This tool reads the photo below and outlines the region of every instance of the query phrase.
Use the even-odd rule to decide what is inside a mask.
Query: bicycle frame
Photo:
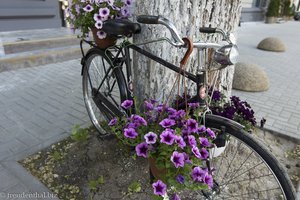
[[[150,52],[143,49],[134,44],[128,43],[124,46],[124,47],[119,49],[117,54],[118,56],[123,49],[124,51],[124,55],[126,59],[125,61],[126,65],[127,78],[128,90],[132,95],[134,93],[133,92],[130,85],[132,81],[132,79],[131,60],[129,50],[131,49],[134,51],[139,53],[156,62],[171,70],[180,74],[184,76],[188,79],[196,83],[197,87],[197,95],[196,95],[188,101],[194,102],[196,101],[200,103],[203,103],[201,97],[200,99],[199,92],[201,87],[205,82],[205,72],[200,73],[195,75],[191,73],[181,69],[177,66],[155,55]]]

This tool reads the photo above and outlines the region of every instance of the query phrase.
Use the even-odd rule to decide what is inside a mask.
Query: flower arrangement
[[[133,0],[69,0],[69,5],[67,9],[67,21],[71,24],[73,29],[80,29],[82,33],[81,37],[84,38],[88,36],[88,34],[92,28],[98,29],[97,33],[98,39],[102,39],[106,38],[106,33],[100,30],[103,26],[103,22],[109,19],[118,19],[127,18],[131,15],[130,8],[133,4]]]
[[[137,111],[137,114],[128,115],[130,117],[116,118],[112,119],[108,124],[119,140],[123,143],[135,147],[136,156],[147,158],[153,160],[157,169],[163,169],[163,173],[157,175],[154,174],[155,179],[152,185],[154,197],[158,199],[166,198],[170,194],[172,199],[179,200],[180,191],[183,189],[205,190],[213,187],[213,178],[212,171],[205,167],[205,161],[210,158],[209,149],[214,147],[212,142],[216,137],[215,132],[209,128],[203,126],[198,123],[198,117],[197,111],[200,110],[198,103],[190,103],[187,110],[176,109],[163,104],[160,104],[152,99],[151,101],[144,101],[143,108],[143,112]],[[120,105],[129,112],[134,103],[132,100],[126,100]]]
[[[227,103],[227,99],[226,96],[219,91],[215,90],[212,94],[212,101],[210,105],[210,108],[213,114],[222,116],[229,119],[233,120],[245,126],[245,130],[249,132],[251,132],[256,124],[256,119],[254,116],[254,112],[250,105],[245,101],[241,101],[239,97],[235,96],[231,96],[229,101]]]

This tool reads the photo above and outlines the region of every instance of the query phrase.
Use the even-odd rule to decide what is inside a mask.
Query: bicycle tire
[[[214,186],[212,191],[208,192],[202,191],[202,194],[206,197],[203,199],[277,199],[296,200],[296,194],[293,186],[286,172],[281,165],[269,151],[261,144],[257,141],[248,133],[242,130],[240,125],[235,122],[219,116],[211,115],[207,115],[205,118],[205,125],[213,130],[217,132],[224,131],[229,139],[224,152],[219,156],[214,158],[212,154],[210,156],[210,164],[216,162],[214,174]],[[225,162],[224,158],[227,159],[227,170],[224,163]],[[228,165],[228,157],[233,156],[230,160]],[[235,168],[232,170],[228,169],[228,168]],[[244,166],[248,167],[246,170]],[[227,184],[222,186],[225,182]],[[269,172],[265,174],[267,170]],[[237,184],[234,186],[231,184]]]
[[[105,124],[114,117],[116,117],[116,115],[109,104],[106,104],[102,101],[95,104],[97,92],[102,95],[112,104],[119,110],[123,110],[120,106],[122,102],[128,98],[127,88],[125,80],[124,75],[120,67],[115,67],[112,65],[113,55],[108,51],[104,51],[97,48],[92,48],[87,52],[83,69],[82,76],[82,83],[83,95],[86,108],[90,119],[93,125],[102,136],[109,134],[108,128],[105,128]],[[101,82],[102,84],[100,88]]]

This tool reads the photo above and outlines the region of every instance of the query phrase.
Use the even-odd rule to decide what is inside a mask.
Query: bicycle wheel
[[[114,67],[110,64],[113,59],[109,51],[104,52],[104,51],[94,48],[87,53],[82,76],[82,81],[83,95],[85,104],[87,111],[92,123],[100,134],[104,135],[108,134],[106,127],[105,129],[104,123],[110,120],[117,115],[116,112],[120,113],[122,109],[120,106],[122,101],[127,100],[127,92],[125,80],[122,70],[118,67]]]
[[[215,132],[224,136],[222,139],[225,144],[223,153],[217,152],[220,149],[212,148],[210,151],[210,157],[209,162],[205,163],[213,170],[214,184],[212,190],[199,192],[197,199],[263,199],[270,200],[281,199],[292,200],[296,199],[295,191],[292,184],[285,171],[271,153],[260,144],[250,135],[241,129],[240,125],[232,121],[222,117],[211,115],[207,115],[205,125],[215,131]]]

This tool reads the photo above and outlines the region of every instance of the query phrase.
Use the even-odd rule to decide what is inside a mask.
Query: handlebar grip
[[[147,15],[139,15],[141,16],[137,16],[137,20],[139,23],[150,24],[158,24],[158,22],[159,16]]]
[[[205,33],[216,33],[216,28],[206,27],[202,27],[198,30],[200,30],[200,32]]]

